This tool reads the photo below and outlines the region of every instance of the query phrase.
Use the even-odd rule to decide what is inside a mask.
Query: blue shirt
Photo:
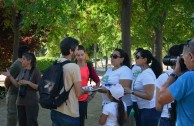
[[[177,113],[177,117],[176,126],[190,126],[194,125],[194,71],[189,71],[180,76],[171,86],[170,84],[169,90],[172,96],[176,101],[177,99],[177,107],[176,109]]]

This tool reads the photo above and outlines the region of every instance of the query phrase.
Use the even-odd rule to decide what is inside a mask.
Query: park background
[[[167,53],[167,51],[172,45],[184,43],[188,40],[194,37],[194,0],[114,0],[33,0],[0,0],[0,71],[4,70],[9,67],[12,62],[16,60],[17,56],[17,49],[19,45],[28,45],[35,54],[38,60],[38,68],[43,72],[56,58],[60,57],[60,53],[59,44],[64,37],[71,36],[79,40],[80,44],[85,46],[90,61],[92,61],[95,68],[98,69],[100,63],[100,68],[104,71],[110,66],[109,57],[112,52],[115,48],[123,48],[128,54],[132,65],[134,56],[132,55],[136,48],[142,47],[151,51],[156,58],[162,63],[162,59]],[[89,108],[87,124],[93,126],[98,125],[98,116],[101,110],[101,102],[100,97],[97,93],[97,97],[90,103]],[[5,98],[0,101],[0,119],[1,125],[5,124],[6,109],[5,106]],[[49,112],[41,109],[40,120],[40,126],[48,122],[50,126]],[[92,114],[90,116],[90,110]],[[89,124],[88,121],[92,121]]]

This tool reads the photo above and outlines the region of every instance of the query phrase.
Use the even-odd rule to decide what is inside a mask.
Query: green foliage
[[[41,73],[44,73],[47,68],[52,65],[53,62],[56,61],[57,58],[53,57],[37,57],[37,67]]]

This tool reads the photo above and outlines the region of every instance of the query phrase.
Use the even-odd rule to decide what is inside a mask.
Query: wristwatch
[[[133,91],[130,93],[134,95],[134,91]]]
[[[169,75],[175,78],[175,81],[178,77],[176,74],[172,73]]]

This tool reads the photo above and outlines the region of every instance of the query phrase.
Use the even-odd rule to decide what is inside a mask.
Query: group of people
[[[75,38],[67,37],[61,41],[60,46],[62,57],[57,60],[60,62],[67,60],[76,60],[74,62],[63,65],[64,76],[63,74],[65,89],[68,90],[73,86],[69,94],[68,100],[56,109],[51,110],[51,118],[53,126],[84,126],[84,121],[87,117],[87,109],[88,103],[94,96],[97,92],[102,94],[102,113],[99,118],[99,124],[106,126],[123,126],[133,108],[135,112],[134,116],[136,122],[136,126],[172,126],[171,115],[170,110],[172,102],[176,103],[176,120],[173,124],[178,126],[189,125],[194,125],[194,111],[192,107],[194,103],[192,99],[194,96],[194,87],[192,84],[194,71],[194,39],[190,40],[186,45],[177,45],[172,47],[169,51],[169,55],[176,57],[183,54],[184,63],[188,69],[187,71],[182,71],[180,66],[179,60],[172,66],[172,70],[169,70],[163,73],[162,66],[156,59],[149,50],[141,48],[136,49],[134,54],[135,60],[135,64],[131,67],[129,64],[129,58],[127,54],[124,50],[117,48],[110,55],[112,67],[108,69],[100,80],[91,64],[85,61],[85,50]],[[7,104],[7,126],[16,126],[18,117],[19,126],[38,126],[37,120],[38,114],[38,96],[36,92],[41,78],[41,74],[36,68],[36,59],[33,53],[30,53],[28,48],[21,46],[18,51],[18,58],[11,66],[7,72],[2,72],[12,84],[8,87]],[[90,92],[85,88],[81,88],[88,85],[88,80],[91,79],[96,83],[96,87],[102,86],[96,92]]]

